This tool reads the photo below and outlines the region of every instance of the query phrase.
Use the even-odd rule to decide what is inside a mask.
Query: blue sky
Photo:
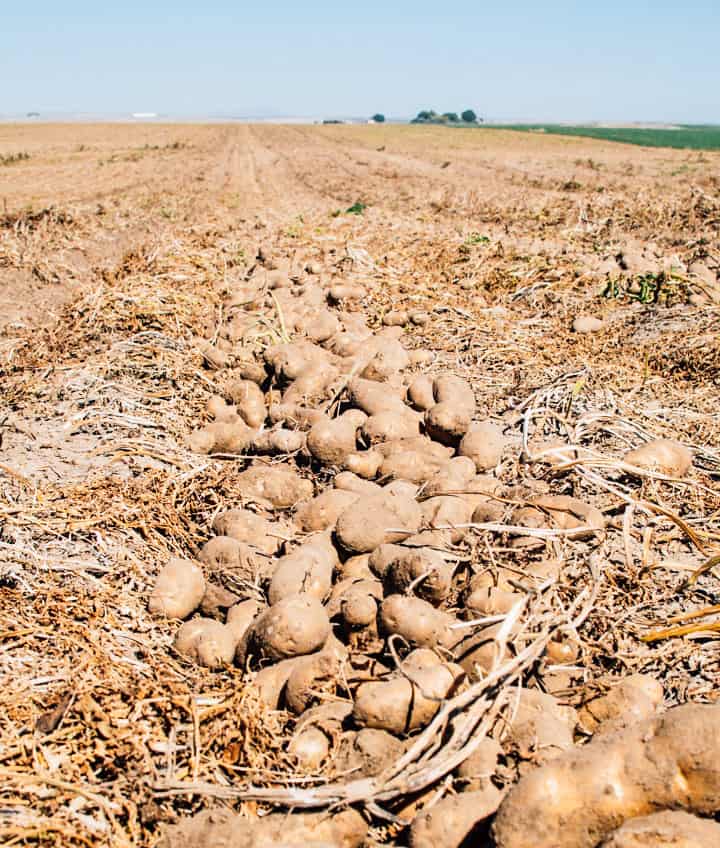
[[[27,111],[110,112],[154,111],[185,115],[277,113],[288,115],[413,115],[421,108],[458,111],[470,106],[487,117],[550,120],[664,120],[720,123],[720,0],[688,0],[681,2],[526,0],[487,3],[482,0],[403,0],[231,2],[227,0],[154,0],[99,3],[95,0],[38,0],[22,3],[0,0],[0,115]]]

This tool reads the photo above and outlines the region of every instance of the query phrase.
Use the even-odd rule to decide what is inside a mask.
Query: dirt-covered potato
[[[409,354],[398,340],[376,337],[373,346],[375,351],[360,375],[361,379],[366,379],[384,383],[390,377],[409,366]]]
[[[624,455],[623,459],[626,464],[645,470],[673,477],[682,477],[686,475],[692,466],[692,453],[683,445],[675,441],[667,439],[657,439],[648,442],[635,449],[628,452]]]
[[[648,719],[654,716],[663,699],[663,686],[649,675],[636,674],[621,679],[608,692],[586,700],[579,712],[579,720],[585,730],[592,733],[601,733],[613,732],[641,720]]]
[[[396,326],[403,327],[408,323],[409,319],[408,313],[404,310],[392,310],[384,314],[382,321],[383,325],[388,326]]]
[[[330,699],[335,696],[335,691],[340,675],[340,659],[335,651],[325,649],[316,653],[298,658],[297,662],[292,667],[285,686],[284,699],[286,707],[298,716],[319,700]]]
[[[313,813],[303,812],[275,812],[260,818],[247,818],[222,807],[215,807],[188,818],[181,819],[168,828],[157,848],[233,848],[238,845],[247,848],[360,848],[365,839],[368,827],[362,815],[352,808],[339,812],[330,814],[325,811]]]
[[[321,411],[293,402],[291,403],[274,403],[269,405],[268,412],[268,416],[274,424],[278,424],[285,423],[290,429],[309,430],[316,423],[326,418]]]
[[[220,536],[228,536],[238,541],[243,542],[269,556],[275,554],[279,548],[281,529],[256,513],[245,509],[231,509],[217,515],[213,522],[213,530]]]
[[[399,541],[413,534],[419,529],[422,518],[420,506],[410,498],[383,492],[377,495],[363,496],[341,513],[337,520],[335,533],[340,546],[350,553],[361,553],[370,552],[383,543]]]
[[[288,744],[288,752],[295,760],[299,768],[312,772],[317,771],[329,755],[330,747],[330,741],[325,733],[317,727],[311,726],[295,734]]]
[[[254,554],[248,545],[231,537],[217,536],[210,539],[202,548],[199,553],[198,558],[205,566],[209,574],[216,572],[225,573],[231,572],[242,579],[252,580],[264,571],[265,561],[259,556]]]
[[[243,657],[255,656],[259,659],[280,660],[312,653],[322,647],[330,634],[330,623],[326,612],[320,601],[308,594],[303,594],[284,598],[259,614],[250,627],[242,643],[238,647],[236,658],[243,666]]]
[[[255,433],[238,415],[232,417],[228,415],[221,420],[215,421],[191,433],[187,440],[188,448],[193,452],[207,455],[218,454],[238,455],[246,453],[252,443]]]
[[[359,410],[351,410],[334,419],[327,418],[314,424],[307,435],[307,446],[312,456],[324,465],[331,466],[343,467],[346,457],[356,451],[356,439],[358,429],[365,423],[367,416]]]
[[[386,411],[404,412],[407,408],[399,392],[392,388],[388,384],[356,377],[348,382],[348,393],[352,404],[360,409],[370,416]]]
[[[349,471],[344,471],[335,475],[333,479],[333,484],[336,489],[353,492],[359,495],[376,495],[381,494],[383,490],[381,486],[374,482],[364,479]]]
[[[425,374],[415,377],[408,387],[408,399],[414,408],[424,412],[432,408],[436,403],[434,395],[433,378]]]
[[[386,768],[396,762],[405,750],[406,743],[386,731],[372,728],[364,728],[355,733],[346,733],[341,740],[338,753],[335,762],[339,772],[345,774],[352,774],[359,777],[372,777],[378,775]]]
[[[292,454],[304,449],[306,444],[306,436],[302,431],[278,427],[269,430],[265,430],[255,436],[251,446],[256,453],[263,454]]]
[[[178,652],[199,664],[212,669],[219,668],[232,663],[239,639],[232,628],[214,619],[206,618],[196,618],[182,624],[175,637],[174,646]]]
[[[709,848],[720,845],[720,824],[711,819],[702,819],[684,812],[675,810],[661,812],[630,819],[622,825],[606,840],[601,844],[600,848]]]
[[[457,446],[469,428],[476,409],[474,393],[469,383],[461,378],[448,374],[434,378],[434,395],[437,403],[425,413],[425,424],[428,434],[434,439],[444,444]]]
[[[374,446],[384,442],[416,437],[420,434],[420,417],[406,406],[403,411],[384,410],[370,416],[365,422],[362,427],[361,433],[367,444]]]
[[[441,543],[445,541],[454,544],[460,541],[467,533],[467,529],[462,527],[471,521],[473,512],[472,505],[461,496],[445,495],[443,496],[431,497],[424,501],[421,506],[423,518],[423,524],[436,533],[432,537]]]
[[[423,483],[436,475],[448,462],[448,458],[440,458],[431,454],[414,450],[408,450],[391,454],[383,459],[379,469],[380,476],[384,478],[407,480],[414,483]]]
[[[304,532],[314,532],[334,529],[339,515],[357,501],[360,496],[355,492],[335,488],[326,490],[313,499],[299,506],[295,514],[295,520]]]
[[[190,560],[172,558],[162,569],[158,575],[148,605],[151,614],[171,618],[184,619],[199,607],[205,593],[206,585],[202,570],[199,564]]]
[[[314,536],[290,553],[278,560],[269,585],[268,596],[271,606],[283,599],[296,595],[309,595],[321,601],[327,596],[331,588],[333,572],[339,561],[337,554],[328,536],[320,534]]]
[[[313,494],[313,485],[311,481],[301,477],[289,467],[277,465],[254,465],[239,474],[236,480],[236,490],[248,501],[255,502],[268,508],[287,509],[302,501],[310,499]]]
[[[502,747],[494,738],[487,736],[481,740],[475,749],[455,770],[455,775],[468,791],[476,791],[491,785],[491,779],[494,775],[498,767],[498,761],[503,754]]]
[[[474,463],[478,472],[488,471],[495,468],[500,460],[506,441],[500,428],[491,421],[487,420],[472,424],[461,440],[458,449],[458,454],[471,459]]]
[[[445,797],[441,801],[422,811],[413,821],[410,831],[410,848],[459,848],[463,845],[474,844],[482,844],[487,838],[490,818],[500,806],[502,794],[496,787],[490,785],[482,789]]]
[[[430,548],[405,548],[388,566],[385,577],[387,586],[399,594],[407,593],[412,589],[414,595],[438,606],[449,596],[452,586],[452,581],[456,566],[451,562],[446,561],[442,554]]]
[[[264,394],[255,381],[241,379],[228,382],[225,387],[225,394],[237,408],[238,412],[248,426],[254,429],[258,428],[264,423],[267,412]]]
[[[475,477],[476,473],[473,461],[467,457],[458,456],[447,461],[438,472],[429,479],[423,491],[428,498],[457,492],[462,493],[469,482]]]
[[[576,712],[573,708],[561,705],[554,697],[536,689],[520,689],[508,733],[503,744],[505,751],[514,753],[522,759],[531,761],[536,764],[543,763],[574,747],[574,731],[578,720]]]
[[[577,534],[571,534],[568,538],[577,539],[587,539],[605,530],[605,519],[601,512],[596,508],[578,499],[563,495],[542,495],[532,499],[532,505],[547,515],[552,520],[552,524],[560,529],[567,530],[584,527],[589,528],[583,531],[578,529]]]
[[[423,661],[416,664],[413,651],[403,663],[402,670],[405,674],[388,680],[364,683],[357,689],[352,716],[359,726],[381,729],[396,734],[403,734],[423,727],[429,723],[437,712],[443,698],[447,697],[465,675],[457,665],[441,662],[438,657],[433,664]]]
[[[457,622],[452,616],[420,598],[396,594],[391,594],[384,599],[381,605],[380,620],[382,630],[388,635],[398,634],[409,644],[416,647],[434,648],[438,646],[449,647],[460,638],[461,631],[454,631],[450,628]]]
[[[594,848],[627,820],[663,809],[680,809],[705,815],[714,813],[720,806],[720,760],[714,747],[715,740],[720,737],[720,705],[685,705],[669,710],[664,716],[633,724],[624,731],[595,739],[581,748],[564,753],[547,764],[524,775],[503,801],[493,824],[493,834],[498,848]]]
[[[349,453],[344,460],[344,468],[362,478],[370,480],[376,477],[380,469],[383,462],[383,455],[374,449],[372,449]]]

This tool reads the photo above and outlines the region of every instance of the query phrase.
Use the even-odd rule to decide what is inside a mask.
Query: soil
[[[687,579],[720,548],[720,423],[716,398],[720,379],[720,154],[641,148],[579,138],[433,127],[256,125],[0,125],[0,156],[26,152],[30,158],[0,167],[0,666],[0,836],[18,844],[152,846],[177,818],[220,803],[226,785],[249,778],[266,786],[292,769],[283,738],[283,715],[263,713],[238,669],[212,673],[188,666],[172,650],[173,627],[150,619],[146,602],[155,573],[169,555],[197,555],[220,508],[235,505],[238,463],[194,457],[185,448],[187,433],[202,421],[214,381],[194,343],[223,317],[224,295],[254,267],[259,245],[270,245],[286,264],[320,263],[323,279],[365,283],[372,293],[362,307],[374,327],[391,308],[426,310],[431,321],[406,333],[408,345],[434,351],[433,370],[450,369],[472,381],[481,414],[515,431],[514,451],[501,472],[526,487],[582,496],[602,510],[610,527],[601,555],[604,577],[581,635],[580,677],[563,692],[566,702],[578,704],[581,688],[641,670],[662,681],[667,704],[716,700],[719,675],[715,616],[687,637],[642,641],[674,616],[719,603],[720,583],[709,569],[688,587]],[[651,436],[676,438],[692,449],[695,464],[688,484],[647,479],[633,489],[634,507],[616,495],[622,479],[607,464],[559,481],[521,456],[523,419],[535,446],[563,437],[614,459]],[[577,567],[590,556],[581,543],[547,551]],[[579,314],[602,318],[602,330],[580,335],[571,326]],[[373,839],[406,838],[376,823]],[[183,780],[206,791],[168,789]]]

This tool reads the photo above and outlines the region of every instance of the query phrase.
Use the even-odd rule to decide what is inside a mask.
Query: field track
[[[247,459],[210,457],[188,450],[188,435],[208,420],[207,401],[221,384],[205,345],[217,343],[248,280],[269,279],[268,253],[287,277],[363,285],[368,294],[356,308],[376,331],[390,310],[421,310],[430,320],[401,331],[405,347],[431,351],[429,372],[451,371],[472,383],[479,418],[489,417],[507,432],[507,449],[495,472],[507,490],[508,509],[546,492],[572,494],[595,504],[608,524],[601,545],[549,537],[543,553],[568,569],[551,599],[553,615],[579,597],[594,599],[582,623],[578,664],[560,689],[564,702],[579,705],[587,684],[601,688],[632,672],[650,673],[663,684],[665,704],[716,701],[720,678],[715,617],[688,638],[642,639],[679,614],[719,603],[720,581],[709,566],[689,585],[688,578],[720,551],[720,279],[720,153],[638,148],[582,138],[427,127],[260,125],[0,125],[0,844],[152,848],[168,825],[209,806],[236,805],[253,815],[270,791],[288,792],[287,713],[263,709],[237,667],[212,672],[187,662],[171,647],[176,625],[150,617],[146,604],[159,567],[171,556],[198,556],[219,512],[240,502],[237,478]],[[628,449],[656,436],[677,439],[693,451],[693,469],[684,481],[623,476],[618,460]],[[466,558],[495,570],[498,558],[520,556],[507,533],[485,529],[475,531]],[[280,301],[268,295],[247,344],[256,352],[287,335]],[[560,439],[581,453],[560,473],[534,456]],[[401,825],[374,818],[372,840],[408,844]],[[602,319],[600,332],[575,333],[572,322],[583,314]],[[330,483],[331,472],[297,461],[319,490]],[[391,794],[387,808],[401,818],[415,807]],[[311,788],[339,777],[331,770],[302,784]],[[548,610],[527,625],[545,628]]]

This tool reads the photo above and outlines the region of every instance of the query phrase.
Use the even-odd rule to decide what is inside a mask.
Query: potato
[[[408,592],[412,587],[415,595],[435,605],[441,604],[450,594],[455,566],[445,561],[441,554],[428,548],[407,549],[391,562],[387,571],[386,578],[393,590],[400,594]]]
[[[328,650],[323,650],[315,654],[300,657],[291,670],[286,683],[284,697],[285,703],[288,709],[297,715],[301,714],[318,700],[322,700],[328,697],[334,697],[340,673],[340,660],[335,652]]]
[[[383,442],[378,444],[375,448],[385,459],[401,453],[410,452],[417,452],[445,462],[451,458],[454,452],[451,447],[443,446],[423,435]]]
[[[605,694],[586,701],[579,712],[579,720],[585,730],[592,733],[601,733],[614,732],[635,722],[653,717],[663,698],[663,690],[661,684],[648,675],[636,674],[622,679]]]
[[[260,386],[268,379],[268,373],[264,364],[253,359],[242,361],[238,361],[233,369],[228,371],[228,377],[232,379],[250,380]]]
[[[454,646],[453,653],[456,661],[472,679],[477,679],[492,671],[500,664],[508,659],[510,655],[507,646],[503,652],[496,640],[501,624],[496,624],[484,628],[463,639]]]
[[[398,676],[390,680],[364,683],[357,689],[353,710],[353,718],[359,726],[379,729],[398,734],[408,733],[427,725],[439,710],[441,702],[455,687],[463,675],[462,670],[453,664],[444,663],[416,666],[411,653],[401,666],[411,678]]]
[[[413,379],[408,389],[408,398],[416,410],[425,412],[433,407],[436,402],[434,395],[434,379],[428,375],[419,375]]]
[[[361,576],[346,576],[343,571],[343,577],[333,587],[329,598],[326,603],[326,610],[329,617],[333,618],[341,613],[347,597],[356,599],[360,596],[370,597],[378,601],[382,601],[384,594],[383,584],[368,573]],[[357,608],[362,608],[364,604],[360,603]]]
[[[239,455],[247,452],[256,433],[236,414],[234,418],[229,416],[206,425],[190,434],[187,440],[188,448],[194,452],[208,455],[213,454],[220,454]]]
[[[362,430],[362,435],[366,442],[372,445],[395,440],[420,436],[420,417],[406,406],[402,412],[387,410],[371,415],[363,425]]]
[[[381,339],[376,336],[374,342],[371,346],[375,350],[374,354],[360,374],[361,379],[365,379],[384,382],[390,377],[408,367],[410,360],[407,352],[400,342],[392,339]]]
[[[440,471],[448,462],[447,458],[439,458],[430,454],[412,450],[394,453],[382,460],[379,470],[381,477],[393,479],[402,479],[417,483],[424,483]]]
[[[465,598],[465,606],[473,617],[503,615],[507,614],[523,596],[518,592],[509,592],[492,586],[476,588]]]
[[[368,417],[359,410],[351,410],[334,419],[327,418],[314,424],[307,435],[307,446],[312,456],[324,465],[342,467],[347,456],[356,451],[357,432]]]
[[[363,299],[366,295],[366,290],[362,286],[356,285],[342,285],[338,284],[331,287],[328,291],[328,300],[332,303],[338,303],[346,301],[357,301]]]
[[[422,811],[413,821],[410,831],[410,848],[460,848],[464,845],[481,844],[487,836],[490,818],[499,807],[503,796],[496,787],[489,785],[483,789],[445,797],[437,803]]]
[[[231,422],[236,420],[238,414],[236,407],[227,404],[224,398],[218,395],[214,395],[209,398],[206,408],[207,413],[217,421],[227,421]]]
[[[254,557],[253,553],[247,545],[230,537],[216,536],[208,541],[200,550],[198,558],[206,567],[210,573],[219,572],[232,572],[244,579],[253,580],[260,570],[260,560]]]
[[[224,620],[228,610],[240,601],[240,597],[219,584],[210,581],[206,581],[205,593],[199,608],[205,617]]]
[[[681,811],[664,811],[628,820],[605,841],[600,848],[709,848],[720,844],[720,824],[710,819],[702,819]]]
[[[577,713],[573,708],[560,705],[554,697],[535,689],[521,689],[509,729],[509,733],[504,741],[505,752],[514,752],[521,758],[540,764],[548,761],[565,751],[574,749],[574,732],[578,719]]]
[[[434,393],[437,403],[425,413],[425,426],[428,433],[432,438],[444,444],[456,446],[468,430],[476,409],[474,394],[467,380],[448,374],[434,378]]]
[[[236,641],[236,647],[244,636],[252,623],[259,613],[259,605],[257,601],[251,599],[240,602],[229,608],[226,618],[226,626],[232,633]]]
[[[408,313],[403,310],[391,310],[384,315],[382,321],[383,325],[390,327],[393,326],[403,327],[408,323],[409,319]]]
[[[382,492],[377,495],[363,496],[339,515],[335,532],[339,544],[350,553],[361,553],[370,552],[383,543],[399,541],[411,535],[418,530],[422,519],[419,505],[409,498]]]
[[[196,343],[197,349],[202,356],[205,364],[210,370],[219,370],[225,368],[229,364],[230,358],[227,353],[223,351],[208,341],[197,338]]]
[[[316,535],[289,554],[278,560],[268,591],[269,600],[272,606],[285,598],[297,595],[309,595],[322,601],[330,591],[333,571],[339,560],[336,552],[327,536]]]
[[[470,523],[472,516],[472,506],[461,497],[449,495],[428,498],[421,505],[423,520],[423,524],[429,527],[431,531],[436,531],[434,538],[440,541],[444,539],[449,543],[456,544],[467,534],[467,529],[461,526]],[[442,530],[437,534],[438,528],[446,528],[448,527],[455,528],[450,530]]]
[[[368,828],[363,816],[352,808],[332,815],[324,811],[319,813],[272,813],[261,818],[247,818],[222,807],[216,807],[183,819],[168,827],[159,848],[228,848],[233,845],[248,848],[360,848],[365,838]]]
[[[449,647],[461,638],[462,631],[452,631],[451,626],[456,622],[449,614],[436,608],[426,601],[420,598],[395,594],[391,594],[382,601],[380,613],[380,622],[382,630],[388,635],[397,634],[414,647],[433,648],[437,646]]]
[[[310,726],[304,730],[295,734],[288,745],[288,753],[293,757],[300,768],[312,772],[318,770],[329,755],[330,743],[326,734],[317,727]]]
[[[243,542],[267,555],[272,555],[277,552],[280,541],[279,536],[281,529],[256,513],[243,509],[232,509],[218,515],[213,522],[213,529],[218,535],[231,537],[239,542]]]
[[[269,508],[284,509],[292,507],[298,502],[309,499],[313,494],[313,485],[311,481],[300,477],[295,471],[290,468],[276,465],[255,465],[238,475],[236,482],[236,490],[244,498],[249,501],[253,501]]]
[[[292,403],[270,404],[268,411],[268,415],[271,421],[276,424],[285,423],[292,429],[309,430],[313,424],[324,419],[324,414],[318,410]]]
[[[462,781],[468,791],[476,791],[492,785],[490,780],[497,770],[499,758],[503,755],[502,746],[493,738],[487,735],[475,749],[455,770],[456,777]]]
[[[488,420],[472,424],[461,440],[458,449],[458,455],[470,458],[473,461],[478,472],[494,469],[500,460],[506,441],[499,427],[492,422]]]
[[[327,489],[313,499],[299,506],[295,515],[296,520],[303,532],[334,530],[339,515],[357,501],[360,495],[355,492],[339,489]]]
[[[289,381],[293,381],[310,371],[316,371],[329,361],[327,352],[321,348],[309,342],[297,342],[274,345],[265,349],[264,356],[265,362],[270,366],[277,377]]]
[[[376,483],[362,478],[355,474],[349,471],[337,473],[333,479],[333,484],[336,489],[352,492],[361,495],[377,495],[383,493],[383,488]]]
[[[360,378],[353,378],[348,383],[348,393],[352,403],[370,416],[386,411],[405,412],[407,408],[402,399],[396,391],[384,384]]]
[[[685,477],[692,465],[692,454],[685,446],[675,441],[667,439],[657,439],[648,442],[637,448],[626,453],[622,459],[625,463],[642,469],[673,477]]]
[[[382,454],[373,449],[362,451],[357,451],[346,455],[343,465],[345,469],[364,479],[372,479],[377,476],[379,470],[383,462],[383,458]]]
[[[255,436],[252,443],[252,448],[256,453],[283,454],[295,453],[306,448],[306,435],[298,430],[281,428],[263,431]]]
[[[196,562],[178,558],[171,558],[158,575],[149,602],[149,610],[152,615],[170,618],[184,619],[199,607],[205,593],[206,584],[201,567]]]
[[[409,312],[409,318],[412,323],[417,326],[424,326],[428,324],[430,320],[430,316],[427,312],[420,310],[413,310]]]
[[[347,733],[340,742],[340,747],[335,761],[338,772],[356,777],[372,777],[381,774],[383,770],[395,763],[403,753],[406,747],[405,743],[386,731],[372,728],[365,728],[355,733]]]
[[[234,380],[227,383],[225,387],[225,394],[236,406],[239,413],[248,426],[254,429],[258,428],[264,423],[267,412],[264,394],[258,385],[250,380]]]
[[[203,666],[214,669],[231,664],[239,640],[232,629],[214,619],[206,618],[198,618],[186,622],[180,627],[176,635],[174,645],[177,651]]]
[[[319,309],[314,318],[305,324],[304,329],[305,333],[310,340],[318,344],[325,342],[337,334],[340,330],[340,324],[336,316],[329,309]]]
[[[261,613],[253,622],[246,636],[246,646],[239,645],[238,650],[242,648],[245,655],[274,660],[279,660],[309,654],[319,649],[326,641],[330,633],[330,622],[320,601],[308,594],[303,594],[284,598]]]
[[[666,808],[682,809],[702,814],[714,813],[720,805],[720,759],[715,749],[715,740],[720,737],[720,705],[684,705],[669,710],[664,716],[633,724],[624,731],[595,739],[585,746],[563,754],[549,763],[524,775],[504,799],[493,825],[493,835],[499,848],[593,848],[627,820]]]
[[[447,461],[438,472],[429,479],[423,491],[428,498],[455,492],[462,492],[470,481],[474,478],[476,473],[473,461],[467,457],[458,456]]]
[[[337,368],[328,364],[322,364],[307,369],[285,390],[282,396],[282,401],[284,405],[291,404],[309,406],[320,402],[330,395],[332,387],[338,379],[339,375]]]

